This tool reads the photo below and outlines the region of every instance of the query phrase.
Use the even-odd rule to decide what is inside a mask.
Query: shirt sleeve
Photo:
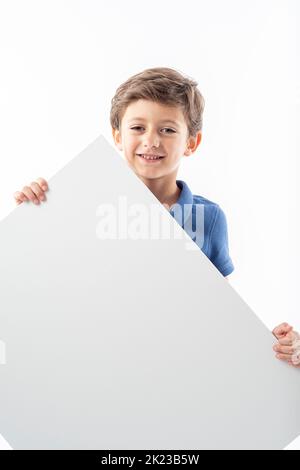
[[[232,273],[234,269],[234,266],[231,259],[229,254],[227,222],[226,217],[222,209],[218,205],[217,207],[216,214],[212,226],[210,236],[210,260],[221,273],[225,277]]]

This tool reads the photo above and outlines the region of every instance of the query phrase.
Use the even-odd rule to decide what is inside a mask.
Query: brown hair
[[[174,69],[164,67],[149,68],[140,73],[134,75],[118,87],[111,103],[110,122],[113,129],[120,130],[121,121],[126,109],[129,104],[140,99],[144,99],[164,104],[170,106],[180,106],[186,121],[189,133],[189,136],[195,137],[198,131],[202,130],[203,121],[204,99],[197,87],[198,83],[192,79],[184,76]]]

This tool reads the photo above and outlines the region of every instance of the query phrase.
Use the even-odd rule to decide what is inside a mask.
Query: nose
[[[160,144],[160,142],[158,136],[157,137],[156,133],[152,132],[153,133],[144,134],[143,144],[145,148],[149,148],[150,149],[156,147],[154,148],[158,148]]]

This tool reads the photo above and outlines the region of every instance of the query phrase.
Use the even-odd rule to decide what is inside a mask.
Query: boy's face
[[[183,114],[180,107],[172,107],[147,100],[137,100],[128,106],[122,118],[120,131],[113,129],[113,135],[115,143],[119,150],[123,151],[127,162],[136,174],[144,180],[155,179],[173,174],[176,176],[180,162],[182,157],[191,155],[197,148],[201,140],[201,131],[193,138],[188,138],[188,128]],[[163,157],[155,160],[144,158],[148,155]]]

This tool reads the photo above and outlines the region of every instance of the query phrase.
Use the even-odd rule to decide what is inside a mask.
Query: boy
[[[163,67],[148,69],[131,77],[118,88],[112,100],[110,119],[114,141],[117,148],[124,153],[128,165],[175,218],[174,208],[181,207],[183,216],[178,222],[187,231],[187,227],[196,226],[196,230],[203,230],[203,235],[194,239],[202,241],[199,247],[226,279],[233,272],[234,267],[229,254],[226,217],[219,205],[199,195],[193,195],[185,182],[176,179],[181,159],[189,157],[197,150],[202,138],[202,129],[204,101],[195,81],[184,76],[172,69]],[[25,201],[31,201],[37,204],[45,200],[45,192],[48,188],[46,181],[41,178],[14,195],[17,205]],[[283,324],[276,328],[273,333],[279,341],[278,348],[279,358],[291,363],[292,346],[288,342],[295,339],[290,325]],[[204,206],[204,226],[197,227],[196,212],[197,205]]]

